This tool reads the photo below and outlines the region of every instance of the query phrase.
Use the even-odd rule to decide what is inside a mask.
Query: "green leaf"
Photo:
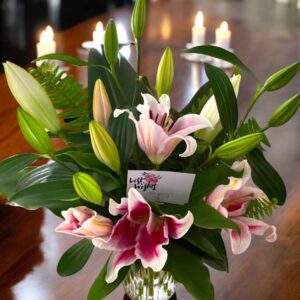
[[[58,272],[60,276],[69,276],[74,274],[81,270],[84,266],[88,260],[93,251],[94,247],[91,241],[87,239],[82,239],[71,247],[63,254],[58,263],[57,268],[57,272]]]
[[[194,225],[202,228],[209,229],[223,229],[228,228],[233,229],[239,232],[240,232],[240,230],[236,223],[227,218],[226,218],[217,211],[212,207],[207,204],[202,200],[199,199],[198,203],[195,202],[191,205],[189,205],[189,210],[193,213],[194,219]]]
[[[235,94],[234,89],[230,80],[224,71],[218,68],[208,64],[205,64],[205,70],[208,78],[211,84],[216,101],[219,113],[222,126],[227,133],[232,134],[235,130],[237,125],[238,119],[238,113],[237,100]]]
[[[193,107],[198,107],[200,102],[202,98],[206,98],[208,100],[209,98],[212,94],[211,85],[209,81],[206,83],[201,87],[200,87],[196,93],[188,103],[181,111],[182,115],[183,114],[191,113],[193,111]],[[200,108],[204,108],[203,107],[205,103],[203,104],[202,104]],[[199,112],[200,114],[200,111]]]
[[[228,177],[233,176],[237,176],[237,173],[227,166],[222,164],[223,165],[219,165],[213,166],[197,174],[194,181],[192,190],[190,198],[190,203],[197,201],[202,198],[208,194],[217,186],[221,184],[227,184],[229,181]]]
[[[264,89],[268,91],[274,91],[279,89],[285,86],[286,85],[296,76],[300,69],[300,61],[298,61],[278,71],[267,79],[264,85]]]
[[[107,266],[108,262],[106,262],[106,263],[90,289],[88,295],[87,300],[97,300],[102,299],[108,295],[120,285],[126,277],[129,270],[129,267],[125,267],[120,270],[118,276],[118,277],[115,281],[111,283],[106,283],[105,278],[107,271]]]
[[[222,60],[229,62],[238,67],[245,72],[250,75],[257,81],[259,81],[258,80],[254,74],[237,56],[231,52],[225,49],[216,46],[208,45],[204,45],[202,46],[198,46],[188,49],[184,50],[184,52],[188,53],[192,53],[201,54],[221,59]]]
[[[262,133],[253,133],[255,134],[246,135],[226,143],[216,149],[212,156],[215,157],[225,160],[232,160],[240,157],[248,153],[255,148],[260,144],[264,138],[264,134]]]
[[[107,24],[105,31],[104,42],[104,50],[105,56],[109,64],[113,66],[117,64],[118,60],[118,54],[119,50],[118,37],[115,22],[111,19],[110,19]]]
[[[219,230],[204,229],[194,226],[192,226],[188,233],[184,236],[184,240],[185,239],[193,245],[213,257],[220,259],[224,257],[224,246],[222,238]]]
[[[25,208],[30,210],[34,210],[43,207],[50,208],[55,208],[59,202],[64,201],[71,201],[78,200],[79,198],[73,187],[72,181],[66,180],[57,181],[45,182],[34,185],[19,191],[15,194],[14,194],[10,200],[11,203],[16,203]]]
[[[39,156],[35,154],[31,154],[27,153],[29,154],[18,154],[7,158],[1,161],[0,162],[0,183],[5,182],[11,178],[14,177],[27,166],[30,165],[39,159]]]
[[[111,136],[115,142],[119,151],[120,156],[123,168],[127,170],[127,165],[130,158],[133,152],[136,141],[136,131],[134,123],[129,119],[128,114],[124,113],[117,118],[110,118],[108,126],[108,130]]]
[[[77,66],[96,66],[90,63],[77,58],[73,56],[61,53],[52,53],[54,54],[49,54],[41,56],[34,60],[33,63],[38,61],[45,60],[56,60],[63,61],[72,65]]]
[[[64,72],[60,71],[59,67],[52,63],[44,62],[40,67],[30,69],[31,74],[45,89],[54,106],[58,112],[58,116],[63,120],[67,119],[63,124],[64,129],[76,129],[76,133],[79,129],[82,132],[88,129],[88,95],[86,90],[72,75],[68,75]]]
[[[269,199],[277,199],[279,205],[283,205],[285,201],[286,197],[286,190],[285,185],[279,174],[277,172],[268,162],[261,151],[257,149],[253,149],[247,156],[247,159],[251,167],[252,173],[252,178],[255,184],[265,192]]]
[[[35,168],[29,172],[22,176],[18,182],[16,189],[19,191],[34,185],[45,182],[60,181],[64,181],[66,180],[71,182],[72,180],[73,173],[69,170],[55,162],[51,161],[51,162]],[[67,166],[75,169],[73,164],[67,163]]]
[[[165,269],[171,273],[175,279],[177,281],[183,284],[188,291],[195,299],[200,300],[214,300],[214,291],[213,286],[210,281],[209,271],[199,256],[192,252],[175,241],[171,241],[171,242],[167,249],[168,253],[168,259],[166,264]]]

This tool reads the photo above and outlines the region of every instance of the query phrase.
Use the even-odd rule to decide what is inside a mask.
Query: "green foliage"
[[[229,62],[238,67],[245,72],[251,76],[257,81],[259,81],[258,80],[254,74],[237,56],[233,53],[225,49],[216,46],[208,45],[204,45],[202,46],[198,46],[188,49],[185,50],[186,53],[190,53],[201,54],[221,59],[222,60]]]
[[[251,218],[260,219],[264,218],[268,216],[272,216],[273,210],[277,208],[277,200],[275,199],[267,200],[269,199],[256,199],[251,201],[248,205],[247,210],[245,215]]]
[[[82,239],[71,247],[63,254],[58,263],[57,267],[57,271],[60,276],[69,276],[74,274],[81,270],[84,266],[88,260],[91,255],[94,248],[94,247],[91,241],[87,239]]]
[[[249,153],[247,155],[247,159],[251,167],[252,173],[252,178],[255,184],[265,192],[269,199],[277,199],[278,205],[283,205],[285,201],[286,197],[286,190],[285,185],[279,174],[265,158],[262,152],[258,149],[254,149]]]
[[[200,112],[207,101],[213,94],[213,91],[212,91],[210,82],[208,80],[208,82],[201,86],[192,98],[188,103],[181,111],[180,113],[183,114],[192,113],[190,112],[196,113],[200,113]]]
[[[30,73],[34,76],[45,89],[52,102],[57,110],[60,110],[59,115],[60,119],[70,119],[69,122],[64,122],[64,129],[76,129],[79,131],[85,131],[88,127],[88,97],[87,92],[79,82],[75,80],[72,75],[68,75],[64,72],[60,71],[58,67],[53,64],[46,62],[44,62],[40,67],[30,69]]]
[[[210,82],[214,93],[219,113],[222,126],[226,133],[230,135],[233,134],[236,128],[238,119],[238,113],[237,100],[235,94],[234,89],[230,80],[224,71],[218,68],[208,64],[205,64],[205,71]]]
[[[203,263],[201,257],[180,244],[176,241],[171,241],[167,249],[168,253],[168,259],[166,264],[165,269],[171,273],[175,279],[177,281],[183,284],[190,294],[197,300],[214,300],[214,290],[213,286],[210,281],[209,272],[207,268]]]
[[[108,262],[107,261],[105,265],[97,277],[90,289],[88,295],[87,300],[97,300],[105,298],[108,295],[120,285],[125,278],[129,270],[129,267],[123,267],[119,272],[118,277],[115,281],[111,283],[106,283],[105,278],[107,271],[107,266]]]
[[[104,42],[104,50],[105,56],[109,64],[109,65],[113,66],[117,64],[118,60],[118,56],[119,48],[118,37],[115,22],[111,19],[110,19],[107,24],[105,31]]]
[[[262,143],[270,147],[271,146],[269,141],[267,137],[264,133],[261,132],[261,128],[258,124],[256,120],[253,118],[251,118],[246,121],[248,122],[243,123],[241,127],[240,126],[239,135],[241,136],[245,136],[251,134],[258,133],[262,133],[263,135]],[[260,145],[257,147],[260,148],[262,151],[263,149],[261,145]]]

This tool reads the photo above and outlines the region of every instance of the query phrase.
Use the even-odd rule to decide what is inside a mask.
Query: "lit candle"
[[[51,54],[56,52],[56,43],[54,39],[54,33],[51,27],[52,26],[47,26],[45,30],[43,31],[42,32],[40,36],[40,42],[36,44],[37,52],[37,57],[44,55]]]
[[[220,28],[217,28],[215,33],[216,45],[223,48],[228,49],[230,49],[231,33],[231,32],[228,27],[228,23],[225,21],[224,20],[221,24]]]
[[[94,47],[98,49],[100,48],[103,43],[104,45],[104,35],[105,33],[102,22],[98,22],[96,26],[95,31],[93,31],[93,39]]]
[[[192,44],[195,45],[203,45],[205,42],[205,38],[206,28],[203,26],[204,20],[203,12],[199,11],[196,16],[195,22],[195,26],[193,26],[192,31]]]

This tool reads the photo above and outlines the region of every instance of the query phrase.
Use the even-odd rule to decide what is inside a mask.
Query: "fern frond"
[[[255,199],[250,202],[247,208],[246,215],[248,217],[257,219],[261,219],[271,215],[273,212],[273,210],[277,208],[277,200],[275,199],[270,199],[272,200],[266,199]]]
[[[55,64],[47,62],[44,62],[42,65],[36,68],[31,68],[29,71],[39,82],[45,89],[58,112],[60,118],[68,121],[64,122],[64,129],[68,129],[77,130],[82,132],[88,129],[89,116],[88,109],[88,94],[86,89],[77,81],[76,81],[72,75],[68,75],[64,72],[61,72]]]

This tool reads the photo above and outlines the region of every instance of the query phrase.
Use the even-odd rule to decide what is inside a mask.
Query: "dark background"
[[[35,45],[38,39],[38,35],[44,27],[50,24],[56,32],[65,29],[91,17],[115,8],[132,2],[132,0],[0,0],[0,62],[10,60],[22,65],[26,64],[35,57],[36,53]],[[0,72],[3,70],[1,64]]]

